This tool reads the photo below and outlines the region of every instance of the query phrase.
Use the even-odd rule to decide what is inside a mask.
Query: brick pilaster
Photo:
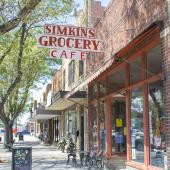
[[[163,30],[162,30],[160,35],[161,39],[162,55],[162,64],[163,72],[164,96],[163,95],[164,101],[164,118],[163,120],[165,132],[166,141],[167,157],[167,169],[170,169],[170,25],[169,24],[165,25],[164,26]]]

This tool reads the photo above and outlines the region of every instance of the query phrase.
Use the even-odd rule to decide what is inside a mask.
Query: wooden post
[[[89,133],[89,146],[90,144],[89,148],[89,150],[91,145],[92,147],[93,139],[93,135],[92,132],[93,134],[92,129],[91,114],[93,114],[92,111],[92,106],[90,102],[92,98],[91,94],[92,96],[92,91],[91,90],[89,85],[88,90],[88,119],[87,117],[88,121]]]
[[[100,150],[100,98],[99,100],[100,94],[100,85],[101,84],[97,83],[97,111],[96,109],[97,113],[97,145],[98,153]]]
[[[113,98],[109,97],[107,98],[106,99],[106,112],[105,117],[106,133],[106,157],[108,160],[111,156],[112,152],[112,140],[111,136],[112,132],[111,124],[111,120],[112,104],[112,99]]]

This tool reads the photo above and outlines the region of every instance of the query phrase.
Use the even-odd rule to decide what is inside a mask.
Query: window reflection
[[[96,148],[97,148],[97,118],[96,105],[94,105],[93,107],[93,111],[92,114],[93,112],[91,119],[92,117],[92,129],[93,133],[92,131],[93,135],[93,147]]]
[[[105,128],[105,103],[104,102],[100,102],[100,146],[101,144],[100,149],[103,151],[105,151],[105,139],[106,141],[105,137],[106,139]]]
[[[151,165],[159,167],[166,169],[165,165],[166,163],[166,155],[165,136],[163,124],[163,118],[162,120],[163,114],[163,101],[162,97],[163,93],[163,85],[161,80],[158,81],[150,84],[149,85],[149,113],[150,131],[150,155]]]
[[[132,160],[143,163],[144,161],[144,139],[143,122],[143,104],[142,89],[140,88],[136,89],[133,89],[131,95],[131,135],[132,153]]]
[[[124,99],[120,100],[113,100],[112,103],[112,118],[111,116],[112,124],[112,152],[119,153],[125,153],[126,151],[126,124],[125,107],[125,103]]]

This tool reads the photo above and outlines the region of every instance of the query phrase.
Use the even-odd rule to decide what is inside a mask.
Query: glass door
[[[126,153],[126,113],[125,100],[123,99],[119,100],[113,100],[112,103],[112,114],[111,118],[112,128],[112,153]]]

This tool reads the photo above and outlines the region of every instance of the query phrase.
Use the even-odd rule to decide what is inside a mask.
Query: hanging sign
[[[50,51],[50,55],[52,58],[69,59],[73,59],[84,60],[86,57],[86,52],[101,52],[102,41],[98,39],[95,39],[95,30],[90,28],[76,27],[75,26],[59,25],[46,24],[44,27],[44,34],[38,36],[37,40],[38,42],[38,47],[47,48],[53,49]]]

